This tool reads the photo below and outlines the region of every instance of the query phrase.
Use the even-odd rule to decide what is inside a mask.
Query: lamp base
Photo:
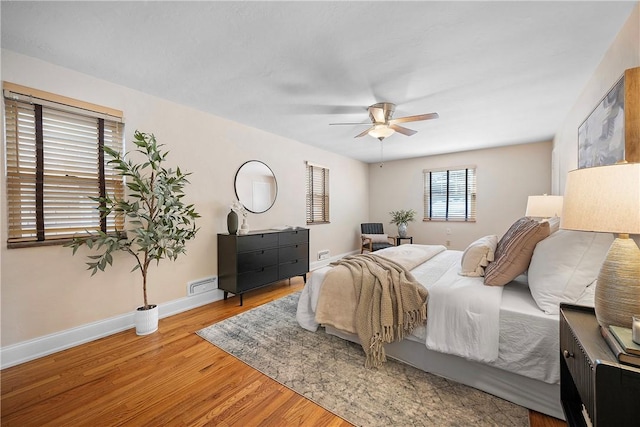
[[[599,324],[604,327],[614,325],[631,328],[632,322],[632,316],[640,314],[640,250],[633,239],[630,239],[628,234],[620,234],[614,241],[609,250],[599,273],[595,294],[595,313]]]

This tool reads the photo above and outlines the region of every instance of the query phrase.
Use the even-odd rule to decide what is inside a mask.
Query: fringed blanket
[[[346,257],[335,263],[335,267],[326,274],[319,297],[316,318],[319,323],[330,325],[342,330],[357,334],[360,340],[366,355],[365,367],[377,367],[386,360],[383,344],[400,340],[412,332],[415,327],[424,323],[426,319],[427,290],[416,281],[408,269],[390,259],[372,254],[365,254]],[[353,312],[354,300],[356,309],[355,316]]]

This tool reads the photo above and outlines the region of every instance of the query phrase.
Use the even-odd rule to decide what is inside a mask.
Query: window
[[[306,186],[306,224],[329,223],[329,169],[325,167],[317,165],[307,162],[306,169],[307,173]]]
[[[98,198],[107,194],[124,196],[123,180],[107,162],[102,147],[107,146],[120,152],[123,148],[122,137],[123,128],[121,111],[112,116],[113,110],[4,82],[5,110],[7,194],[8,216],[8,247],[32,246],[47,243],[61,243],[79,233],[101,230],[108,233],[124,227],[122,218],[101,218],[97,208],[99,203],[88,197]]]
[[[424,220],[465,221],[476,221],[476,168],[474,166],[454,169],[424,170]]]

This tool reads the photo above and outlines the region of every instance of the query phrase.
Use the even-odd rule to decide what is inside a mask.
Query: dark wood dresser
[[[640,426],[640,369],[627,365],[618,363],[617,359],[600,333],[600,327],[597,322],[593,308],[564,304],[560,305],[560,357],[561,379],[561,400],[567,423],[571,426],[586,426],[585,411],[594,427],[622,426]]]
[[[224,296],[226,300],[229,292],[240,296],[240,305],[243,305],[243,293],[282,280],[297,276],[302,276],[306,282],[306,274],[309,270],[309,230],[304,228],[295,228],[282,231],[274,230],[266,230],[254,231],[244,235],[218,234],[218,287],[224,291]]]

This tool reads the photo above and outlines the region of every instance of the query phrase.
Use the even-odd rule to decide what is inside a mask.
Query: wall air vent
[[[205,278],[192,281],[187,283],[187,295],[189,296],[213,290],[217,288],[217,277],[215,276]]]

